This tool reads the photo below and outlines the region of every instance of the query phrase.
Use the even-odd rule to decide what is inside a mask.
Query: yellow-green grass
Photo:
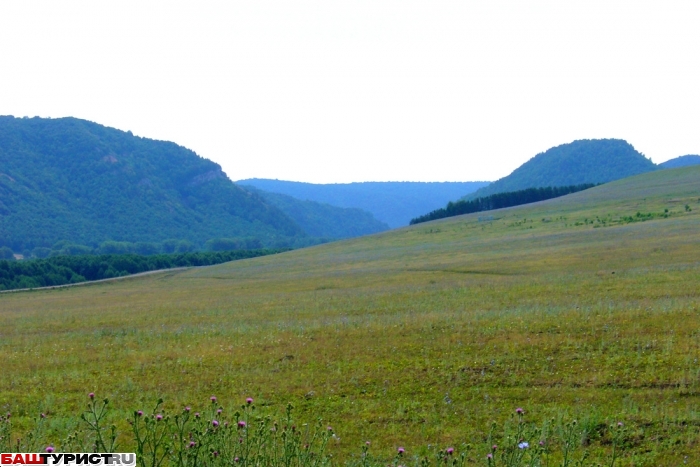
[[[248,396],[279,411],[291,400],[305,418],[320,416],[335,428],[340,438],[331,448],[342,458],[370,439],[376,452],[389,454],[400,445],[415,453],[430,443],[444,445],[466,442],[481,446],[493,422],[502,423],[521,405],[534,420],[567,414],[593,426],[593,450],[607,450],[604,424],[620,420],[630,428],[626,457],[637,465],[675,465],[686,457],[700,461],[700,363],[700,167],[647,173],[551,201],[431,222],[381,234],[261,258],[86,287],[0,295],[0,408],[13,410],[22,429],[36,413],[49,411],[55,437],[82,408],[88,391],[109,397],[122,413],[149,406],[160,395],[173,408],[205,402],[212,393],[233,407]]]

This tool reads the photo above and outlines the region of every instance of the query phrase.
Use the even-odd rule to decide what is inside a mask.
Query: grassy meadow
[[[700,463],[700,166],[648,173],[542,203],[436,221],[370,236],[250,260],[67,289],[0,294],[0,410],[12,411],[16,433],[29,429],[38,413],[47,413],[48,437],[58,444],[85,406],[88,391],[111,399],[119,427],[133,410],[150,408],[159,396],[170,409],[206,404],[212,394],[229,410],[251,396],[261,410],[278,414],[291,401],[300,419],[311,421],[320,416],[336,430],[328,450],[340,459],[352,459],[368,439],[376,455],[391,458],[400,445],[411,455],[424,453],[430,445],[472,444],[469,463],[484,463],[492,422],[501,428],[521,406],[529,420],[556,425],[560,419],[575,420],[585,429],[580,445],[589,447],[594,458],[611,450],[609,424],[623,422],[626,430],[622,465],[674,465]]]

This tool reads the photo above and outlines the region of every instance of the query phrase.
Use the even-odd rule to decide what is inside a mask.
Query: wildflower
[[[217,414],[221,414],[222,413],[222,409],[218,409],[217,412]]]
[[[195,413],[195,418],[199,418],[200,417],[200,413],[198,412]]]
[[[253,398],[248,397],[246,400],[246,402],[249,406],[250,405],[253,403]]]
[[[620,427],[624,426],[623,422],[618,422],[617,426]]]
[[[156,418],[157,421],[161,421],[163,419],[163,415],[161,414],[157,414],[155,418]]]
[[[234,460],[234,462],[239,462],[239,457],[235,457]]]
[[[218,427],[219,426],[219,422],[216,420],[212,420],[212,424],[214,427]]]
[[[211,454],[215,457],[218,457],[219,454],[218,451],[215,451]]]
[[[541,447],[544,447],[545,443],[544,441],[540,441],[539,444]]]
[[[497,445],[493,445],[492,447],[492,451],[496,451],[498,447]]]
[[[46,447],[45,450],[48,453],[53,453],[55,449],[54,448],[54,447],[50,445]]]
[[[454,448],[450,447],[449,449],[448,447],[446,451],[448,455],[452,455],[454,452]]]
[[[366,441],[365,445],[366,444],[368,446],[370,446],[371,442],[370,444],[370,441]]]
[[[522,442],[518,444],[518,448],[520,449],[524,449],[529,448],[529,443],[527,442]]]
[[[46,418],[46,415],[43,413],[41,413],[40,416],[41,419]]]
[[[246,422],[244,421],[238,421],[238,424],[237,424],[239,428],[245,428],[246,426]]]
[[[196,443],[193,441],[192,440],[189,444],[190,449],[191,448],[195,447]]]
[[[184,412],[190,412],[191,410],[190,406],[186,406],[184,410],[186,411]]]
[[[217,401],[217,400],[216,396],[211,396],[210,399],[212,403],[216,403]]]
[[[327,429],[327,431],[332,432],[333,430],[331,426],[328,426]]]
[[[136,415],[139,417],[143,416],[143,411],[140,410],[136,412]]]
[[[405,451],[406,450],[402,447],[399,447],[397,451],[398,453],[398,455],[403,455]]]
[[[88,395],[88,396],[90,399],[94,399],[95,395],[94,392],[90,392]]]
[[[523,409],[519,407],[520,408],[517,408],[515,412],[519,415],[523,415],[524,414],[524,410]]]
[[[493,457],[492,453],[488,453],[487,456],[486,456],[489,461],[493,459]]]

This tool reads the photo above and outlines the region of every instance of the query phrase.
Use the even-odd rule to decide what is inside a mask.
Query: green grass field
[[[528,418],[541,422],[562,417],[578,420],[589,432],[582,442],[595,456],[610,450],[606,426],[621,420],[627,428],[623,465],[675,465],[700,462],[700,168],[686,168],[645,174],[542,203],[442,220],[366,237],[251,260],[84,287],[0,295],[0,409],[12,410],[17,430],[26,429],[38,412],[48,412],[49,436],[60,438],[83,408],[88,391],[112,399],[119,425],[132,410],[151,406],[160,395],[172,409],[205,402],[212,393],[232,408],[249,395],[268,411],[281,411],[290,400],[303,420],[321,416],[339,435],[329,448],[339,459],[349,459],[369,439],[376,454],[391,457],[399,445],[411,453],[423,453],[429,445],[474,444],[473,460],[482,462],[491,424],[509,421],[516,406],[525,408]]]

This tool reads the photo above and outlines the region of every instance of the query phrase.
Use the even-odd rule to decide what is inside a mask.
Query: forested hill
[[[507,176],[471,194],[463,193],[464,199],[473,199],[499,193],[510,192],[532,188],[555,186],[566,186],[603,183],[659,169],[656,165],[637,151],[627,141],[616,139],[599,139],[597,140],[580,140],[554,147],[534,157]]]
[[[49,119],[2,116],[0,120],[0,246],[8,246],[18,253],[38,247],[49,247],[62,240],[93,246],[105,241],[158,242],[168,239],[181,239],[200,247],[211,238],[256,238],[264,246],[286,246],[307,235],[294,221],[257,195],[244,190],[230,181],[218,165],[177,144],[137,137],[132,134],[74,118]]]
[[[700,165],[700,155],[685,155],[667,161],[659,164],[660,167],[666,169],[674,168],[691,166],[696,165]]]
[[[309,200],[346,208],[357,208],[370,212],[377,219],[393,228],[404,226],[413,218],[444,206],[448,202],[459,198],[486,185],[490,182],[434,182],[430,183],[416,182],[371,182],[340,184],[316,184],[265,179],[249,179],[236,182],[242,185],[249,185],[264,191],[283,194],[302,200]]]
[[[251,186],[240,185],[246,189],[257,193],[269,203],[277,207],[296,222],[307,233],[313,237],[327,239],[340,239],[361,236],[388,230],[389,226],[385,223],[377,220],[371,213],[357,208],[343,208],[313,201],[298,199],[284,194],[267,192]]]

